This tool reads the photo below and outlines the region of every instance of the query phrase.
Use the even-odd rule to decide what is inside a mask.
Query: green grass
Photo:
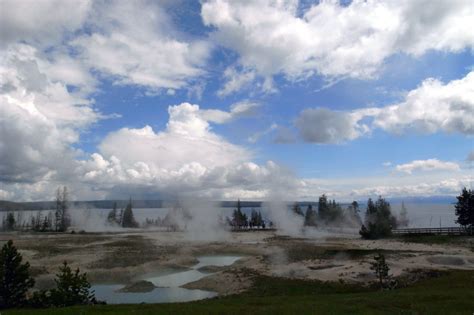
[[[108,314],[112,315],[129,314],[257,314],[432,314],[472,314],[474,310],[474,271],[452,271],[444,276],[423,280],[409,287],[390,291],[382,291],[333,283],[327,283],[316,281],[306,281],[258,276],[252,289],[242,294],[188,303],[158,304],[85,306],[56,309],[34,310],[11,310],[1,314],[49,314],[53,315],[72,314]]]

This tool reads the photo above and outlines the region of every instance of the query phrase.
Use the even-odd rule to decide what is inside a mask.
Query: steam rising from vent
[[[263,204],[264,212],[268,214],[269,218],[273,223],[279,233],[295,236],[301,235],[303,226],[303,218],[288,210],[288,201],[295,198],[297,189],[301,182],[297,180],[293,173],[283,167],[275,168],[267,183],[268,187],[268,193]]]
[[[189,209],[187,211],[190,215],[184,223],[186,224],[185,230],[185,237],[190,240],[201,241],[221,241],[230,238],[230,234],[226,227],[224,218],[217,202],[213,202],[205,199],[180,199],[180,205],[185,209]]]

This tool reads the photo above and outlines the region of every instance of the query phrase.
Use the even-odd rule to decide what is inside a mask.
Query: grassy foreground
[[[258,277],[253,287],[250,291],[237,295],[194,302],[165,304],[117,305],[83,306],[55,309],[32,310],[24,309],[6,311],[1,314],[42,314],[46,315],[79,314],[216,314],[474,314],[474,271],[453,271],[440,277],[423,280],[410,287],[389,291],[377,291],[333,283],[329,284],[316,281],[307,281],[265,277]]]

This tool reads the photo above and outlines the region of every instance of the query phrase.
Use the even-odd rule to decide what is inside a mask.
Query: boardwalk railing
[[[442,227],[440,228],[411,228],[393,229],[391,234],[398,235],[474,235],[474,228],[452,227]]]

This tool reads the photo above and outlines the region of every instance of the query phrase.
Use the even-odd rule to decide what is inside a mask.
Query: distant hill
[[[27,210],[46,210],[55,208],[55,201],[22,202],[15,202],[3,200],[0,200],[0,211]],[[395,204],[403,202],[407,203],[426,204],[432,203],[439,204],[452,204],[456,202],[456,198],[452,196],[433,196],[429,197],[416,197],[394,198],[387,198],[389,202]],[[96,208],[101,209],[111,209],[116,201],[118,208],[125,208],[129,200],[93,200],[91,201],[75,201],[71,202],[71,206],[75,208],[87,208],[92,209]],[[161,208],[172,207],[176,201],[169,200],[132,200],[134,208]],[[242,207],[249,208],[253,207],[257,208],[262,206],[263,201],[241,201]],[[237,201],[220,201],[221,207],[230,208],[235,208],[237,205]],[[317,206],[317,202],[308,201],[298,202],[301,207],[305,208],[310,204]],[[360,201],[361,208],[365,207],[365,201]],[[349,203],[341,203],[342,206],[346,206]],[[294,202],[290,202],[292,205]]]
[[[406,203],[419,204],[453,204],[457,201],[456,197],[452,196],[431,196],[427,197],[408,197],[400,198],[402,197],[396,198],[388,198],[389,202],[394,203],[401,203],[402,201]]]
[[[16,202],[0,200],[0,211],[27,210],[44,210],[53,209],[57,206],[54,201],[23,202]],[[94,200],[92,201],[75,201],[71,202],[71,207],[78,208],[90,208],[111,209],[116,201],[118,208],[124,208],[127,204],[129,200]],[[174,201],[156,200],[132,200],[133,206],[135,208],[157,208],[170,207],[174,205]],[[261,207],[261,201],[242,201],[241,203],[242,207]],[[221,201],[221,207],[236,207],[237,201]]]
[[[43,210],[54,209],[56,205],[55,201],[22,202],[15,202],[0,200],[0,211],[23,210]],[[101,208],[105,209],[112,208],[116,201],[118,209],[127,206],[128,200],[94,200],[92,201],[71,201],[71,207],[78,208]],[[161,200],[132,200],[134,208],[159,208],[167,206],[166,202]]]

